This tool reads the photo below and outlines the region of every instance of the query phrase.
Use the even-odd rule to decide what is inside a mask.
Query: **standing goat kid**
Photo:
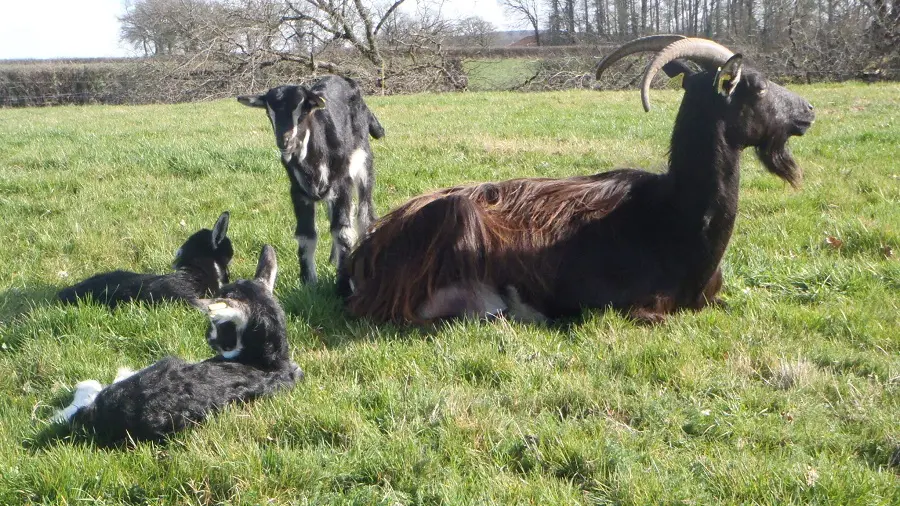
[[[92,430],[101,442],[112,443],[128,438],[136,440],[160,440],[170,433],[188,428],[231,403],[248,401],[292,386],[303,377],[303,371],[290,360],[284,311],[272,294],[277,271],[276,257],[273,247],[266,245],[262,250],[254,280],[241,280],[222,288],[221,298],[202,300],[210,319],[207,341],[217,353],[215,357],[196,363],[188,363],[176,357],[165,358],[136,373],[122,368],[113,383],[104,389],[96,380],[83,381],[77,384],[72,404],[57,413],[54,422],[70,422]]]
[[[802,176],[785,144],[791,136],[804,134],[814,120],[813,108],[806,100],[743,66],[741,56],[712,41],[678,36],[654,36],[629,42],[601,63],[597,74],[618,59],[639,51],[659,51],[645,71],[642,98],[647,109],[649,83],[663,66],[667,72],[686,72],[683,82],[685,92],[672,133],[668,172],[661,174],[629,169],[563,179],[522,179],[457,187],[419,196],[379,220],[350,257],[347,273],[355,290],[346,302],[350,313],[380,321],[419,322],[462,316],[486,316],[504,311],[515,319],[535,321],[577,315],[585,308],[615,308],[643,321],[658,321],[678,309],[700,309],[714,302],[723,282],[719,264],[731,237],[738,206],[740,152],[752,146],[768,171],[795,185]],[[683,60],[695,61],[705,69],[694,74]]]
[[[326,76],[310,87],[298,86],[278,86],[261,95],[236,97],[241,104],[266,109],[274,131],[282,162],[291,183],[290,191],[296,219],[296,234],[302,282],[311,284],[316,282],[315,255],[317,236],[315,225],[315,203],[324,199],[329,209],[332,240],[331,261],[336,262],[339,271],[357,238],[365,232],[376,218],[372,196],[375,179],[369,136],[378,139],[384,136],[384,130],[372,112],[368,109],[355,81],[337,76]],[[354,187],[358,197],[356,231],[351,223],[352,202]],[[349,294],[349,284],[339,273],[337,287],[342,296]]]
[[[167,300],[182,300],[196,306],[198,298],[215,294],[228,280],[228,266],[233,256],[233,248],[227,233],[230,214],[226,211],[219,216],[212,230],[202,229],[190,236],[175,254],[174,264],[175,272],[163,275],[138,273],[120,270],[98,274],[60,291],[57,296],[61,302],[71,304],[90,295],[95,301],[113,308],[122,302],[137,301],[157,303]]]

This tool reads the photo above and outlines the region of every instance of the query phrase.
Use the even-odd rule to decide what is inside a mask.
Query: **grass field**
[[[496,59],[472,59],[464,61],[464,66],[468,80],[468,88],[473,91],[486,91],[509,90],[521,85],[531,78],[539,66],[539,61],[522,58],[500,58]]]
[[[795,86],[817,107],[818,120],[806,137],[791,141],[806,178],[799,192],[764,172],[749,152],[744,159],[741,208],[734,237],[724,260],[726,309],[682,314],[657,327],[637,326],[616,315],[598,312],[571,326],[552,328],[505,323],[458,322],[432,330],[408,330],[347,319],[331,289],[334,273],[327,261],[330,242],[325,233],[318,252],[320,287],[300,288],[288,188],[265,115],[230,101],[163,106],[46,108],[0,111],[0,504],[488,504],[715,504],[899,504],[900,488],[900,84]],[[188,308],[129,306],[111,313],[97,306],[61,307],[51,302],[55,289],[104,269],[166,272],[177,247],[193,230],[210,226],[226,208],[233,214],[229,233],[237,250],[231,273],[251,277],[261,244],[276,246],[281,266],[276,292],[288,313],[293,357],[307,373],[307,380],[288,393],[227,411],[162,445],[142,444],[133,449],[103,449],[88,442],[42,438],[49,415],[70,400],[71,385],[87,377],[110,382],[118,365],[140,368],[170,353],[199,360],[211,354],[204,341],[205,316]],[[424,190],[458,183],[518,176],[587,174],[625,165],[661,169],[680,93],[654,92],[654,111],[642,113],[637,92],[576,92],[538,94],[479,93],[370,98],[388,136],[375,144],[377,170],[376,203],[380,214]]]

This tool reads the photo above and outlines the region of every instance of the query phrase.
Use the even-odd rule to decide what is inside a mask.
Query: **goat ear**
[[[718,69],[714,81],[716,91],[721,95],[727,97],[733,93],[741,79],[742,65],[742,54],[736,53]]]
[[[326,106],[326,101],[323,95],[318,91],[310,91],[307,96],[307,99],[311,102],[313,110],[318,109],[324,109]]]
[[[270,294],[273,292],[277,273],[277,261],[275,251],[273,247],[267,244],[263,246],[256,271],[255,280],[263,285]]]
[[[215,224],[212,231],[212,245],[214,249],[226,239],[229,222],[230,214],[227,210],[220,215]]]
[[[237,99],[240,103],[246,106],[253,107],[258,107],[262,108],[267,106],[263,95],[244,95],[242,96],[238,96]]]
[[[204,298],[196,298],[193,303],[194,306],[208,315],[225,308],[228,306],[224,299]]]

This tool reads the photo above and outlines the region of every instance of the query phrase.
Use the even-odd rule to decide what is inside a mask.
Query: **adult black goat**
[[[314,256],[317,242],[315,223],[315,202],[325,200],[329,208],[332,240],[331,260],[341,266],[357,238],[364,233],[376,218],[372,196],[375,179],[369,136],[378,139],[384,136],[384,130],[364,101],[357,85],[353,80],[337,76],[326,76],[308,88],[303,86],[279,86],[260,96],[237,96],[239,102],[248,106],[265,108],[272,124],[282,161],[291,183],[291,195],[297,224],[295,233],[297,240],[302,282],[315,283],[317,279]],[[356,230],[351,226],[352,196],[354,187],[358,195]],[[349,292],[349,283],[338,276],[338,292],[345,295]]]
[[[642,38],[627,44],[601,63],[599,72],[621,57],[639,51],[659,51],[645,72],[642,96],[648,108],[648,83],[662,67],[690,73],[683,60],[694,60],[706,69],[683,77],[685,92],[672,133],[668,173],[659,174],[629,169],[563,179],[522,179],[457,187],[419,196],[379,220],[352,254],[346,269],[355,292],[346,300],[350,313],[378,320],[417,322],[464,315],[483,316],[502,311],[517,319],[532,320],[577,315],[584,308],[614,308],[641,320],[656,321],[681,308],[699,309],[713,302],[722,284],[720,262],[729,241],[737,212],[740,153],[745,147],[754,146],[765,168],[794,185],[802,175],[786,147],[789,137],[804,134],[815,118],[809,102],[742,65],[742,57],[712,41],[671,36]]]
[[[261,252],[255,279],[238,281],[222,288],[221,298],[202,301],[210,319],[207,341],[218,355],[202,362],[188,363],[178,358],[168,357],[137,372],[121,369],[113,383],[104,389],[96,380],[81,381],[76,387],[73,402],[54,416],[55,422],[69,422],[91,429],[102,443],[117,442],[127,437],[137,440],[160,440],[170,433],[188,428],[231,403],[251,400],[292,386],[304,376],[302,370],[290,360],[284,312],[272,294],[277,272],[276,256],[273,247],[266,245]]]
[[[196,306],[198,298],[212,295],[229,282],[228,266],[234,254],[231,241],[227,236],[230,214],[226,211],[219,216],[212,230],[203,229],[191,235],[176,253],[173,265],[176,271],[166,274],[145,274],[119,270],[98,274],[60,291],[57,296],[61,302],[73,304],[89,295],[95,301],[113,308],[122,302],[141,301],[148,303],[157,303],[168,300],[182,300]]]

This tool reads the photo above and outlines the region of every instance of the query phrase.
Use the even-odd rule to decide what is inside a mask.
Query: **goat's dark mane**
[[[415,254],[417,247],[407,251],[404,236],[424,222],[435,232],[425,251],[409,264],[402,283],[360,283],[348,301],[352,312],[370,315],[379,320],[417,321],[416,306],[431,297],[436,290],[452,279],[477,279],[489,284],[515,280],[540,292],[532,296],[544,296],[550,289],[549,280],[528,266],[534,251],[544,251],[575,233],[579,226],[607,215],[624,201],[629,187],[628,180],[612,177],[621,172],[617,171],[590,176],[581,176],[563,179],[517,179],[494,183],[483,183],[446,189],[416,197],[379,220],[369,238],[353,254],[353,279],[371,279],[383,263],[408,262],[408,253]],[[448,197],[464,199],[482,211],[470,227],[460,226],[454,212],[429,214],[427,206]],[[444,245],[452,237],[453,249],[447,252]],[[503,258],[503,262],[486,262],[484,258]]]

